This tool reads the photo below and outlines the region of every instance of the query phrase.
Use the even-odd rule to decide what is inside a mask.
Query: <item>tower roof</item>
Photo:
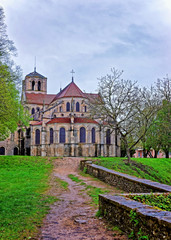
[[[73,81],[65,87],[62,91],[57,94],[53,100],[54,101],[60,98],[71,97],[79,97],[86,98],[86,96],[74,82]]]
[[[32,72],[26,75],[26,77],[32,77],[43,78],[47,78],[35,71],[33,72]]]

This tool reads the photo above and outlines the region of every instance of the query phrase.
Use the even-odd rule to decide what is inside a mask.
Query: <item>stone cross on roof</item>
[[[75,73],[73,69],[72,70],[70,73],[72,74],[72,82],[74,82],[74,78],[73,74]]]

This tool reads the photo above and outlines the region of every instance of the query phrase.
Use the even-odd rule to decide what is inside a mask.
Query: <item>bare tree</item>
[[[92,114],[97,118],[102,118],[111,128],[119,133],[125,145],[128,159],[130,163],[130,152],[137,143],[142,139],[151,123],[153,116],[157,110],[158,105],[157,96],[152,87],[150,90],[143,88],[138,87],[137,83],[129,80],[125,80],[121,79],[123,71],[116,70],[115,68],[111,68],[112,74],[101,78],[99,81],[99,93],[101,97],[95,100],[90,106]]]

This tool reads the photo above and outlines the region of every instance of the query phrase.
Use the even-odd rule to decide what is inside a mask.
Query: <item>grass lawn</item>
[[[55,198],[47,195],[46,192],[49,186],[48,183],[49,175],[53,167],[52,162],[52,158],[33,157],[21,156],[0,156],[0,239],[5,240],[9,239],[11,240],[30,239],[35,236],[37,229],[41,224],[43,218],[49,209],[49,205],[55,201]]]
[[[164,210],[167,211],[171,211],[171,195],[170,193],[166,193],[164,194],[159,194],[161,195],[153,194],[146,194],[134,196],[127,196],[130,198],[136,201],[149,205],[156,207],[158,209]]]
[[[127,161],[125,161],[125,158],[115,157],[111,158],[100,157],[102,158],[95,158],[93,162],[98,165],[103,166],[107,168],[112,169],[116,171],[142,178],[145,178],[150,180],[159,182],[165,184],[171,185],[171,159],[161,158],[132,158],[131,161],[131,165],[127,164]]]

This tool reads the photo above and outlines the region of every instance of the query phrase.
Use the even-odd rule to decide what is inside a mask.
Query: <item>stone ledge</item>
[[[93,164],[90,163],[90,160],[82,160],[80,163],[80,169],[83,170],[85,166],[86,168],[87,166],[87,173],[88,173],[111,185],[116,186],[123,190],[127,192],[132,192],[136,193],[143,192],[171,192],[171,186],[164,184],[163,184],[156,182],[150,181],[152,180],[143,179],[126,174],[118,172],[108,169],[104,167]]]
[[[144,235],[148,235],[150,240],[154,240],[161,239],[169,240],[170,236],[169,232],[171,231],[171,212],[165,211],[156,210],[151,206],[140,203],[130,199],[126,198],[124,193],[124,196],[120,195],[99,195],[99,209],[104,217],[108,219],[111,223],[117,225],[125,232],[129,235],[133,230],[136,237],[140,229]],[[139,223],[135,226],[132,221],[131,223],[130,212],[132,210],[135,212]]]

